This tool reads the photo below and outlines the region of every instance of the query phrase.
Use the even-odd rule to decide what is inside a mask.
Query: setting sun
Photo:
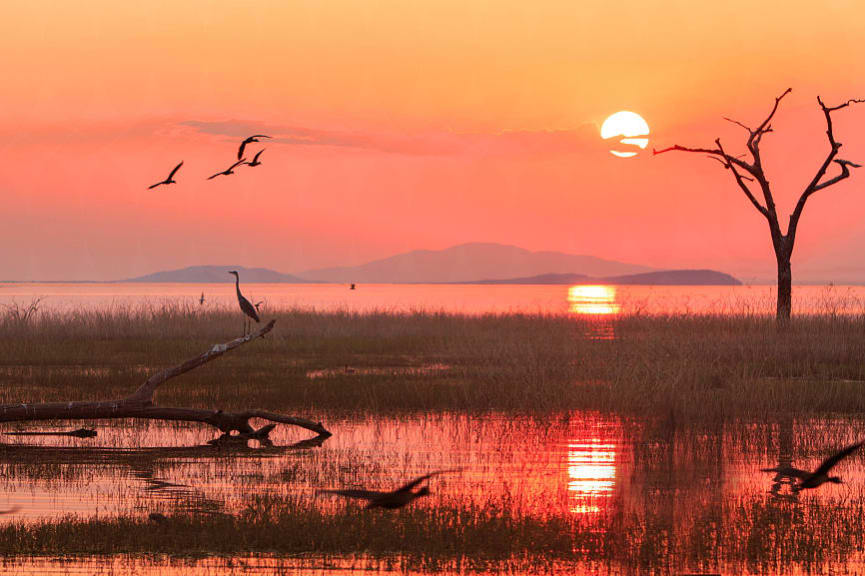
[[[638,114],[628,111],[620,111],[613,114],[606,119],[601,128],[601,135],[604,140],[620,137],[616,143],[625,145],[626,149],[613,149],[609,151],[614,155],[620,157],[632,157],[637,155],[636,151],[630,150],[626,148],[634,145],[644,150],[648,143],[649,127],[646,121]]]

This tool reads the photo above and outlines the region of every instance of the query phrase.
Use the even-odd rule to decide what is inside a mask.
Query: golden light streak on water
[[[610,497],[615,486],[616,470],[616,445],[605,443],[599,439],[594,438],[586,442],[569,444],[567,456],[568,490],[571,496],[570,512],[579,514],[600,512],[605,499]]]
[[[617,314],[621,311],[621,306],[616,300],[616,287],[604,285],[578,285],[569,287],[568,298],[569,312],[573,314],[596,316],[612,315]]]

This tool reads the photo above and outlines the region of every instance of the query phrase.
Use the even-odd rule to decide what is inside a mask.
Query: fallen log
[[[80,428],[75,430],[69,431],[23,431],[5,432],[4,435],[15,436],[61,436],[81,438],[92,438],[97,436],[97,432],[94,430],[84,428]]]
[[[194,369],[238,347],[263,336],[273,329],[276,320],[272,320],[257,331],[223,344],[219,344],[202,354],[152,376],[128,397],[111,401],[86,401],[4,404],[0,406],[0,423],[13,422],[55,420],[85,420],[127,418],[134,418],[198,422],[205,423],[217,428],[225,434],[236,432],[249,438],[265,439],[274,426],[269,424],[256,431],[248,422],[255,417],[273,422],[297,426],[314,432],[325,439],[332,434],[319,422],[257,409],[234,412],[189,408],[157,406],[154,401],[154,395],[158,387],[170,379]]]

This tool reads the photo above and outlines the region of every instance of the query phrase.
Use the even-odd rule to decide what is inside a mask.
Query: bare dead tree
[[[0,405],[0,422],[134,418],[200,422],[216,427],[226,435],[236,430],[242,440],[247,438],[265,440],[274,426],[269,424],[257,430],[251,426],[250,420],[256,418],[300,427],[312,431],[325,438],[331,435],[320,422],[315,422],[302,418],[256,409],[250,409],[239,412],[173,407],[162,407],[155,404],[154,395],[158,387],[170,379],[185,373],[223,355],[227,352],[265,335],[273,328],[276,320],[272,320],[258,331],[227,343],[214,345],[210,350],[179,365],[153,375],[132,394],[122,399],[106,401],[82,401],[39,403],[32,404],[22,403]]]
[[[851,99],[835,106],[826,106],[819,96],[817,101],[825,117],[829,147],[827,155],[801,194],[789,219],[786,233],[782,230],[769,180],[765,174],[762,162],[760,146],[764,135],[773,132],[772,121],[783,98],[793,90],[789,88],[777,97],[768,116],[755,128],[729,118],[724,118],[749,132],[746,144],[749,158],[728,153],[722,145],[719,137],[715,141],[715,148],[694,148],[676,145],[660,150],[652,150],[655,155],[671,151],[677,151],[704,154],[717,161],[726,169],[730,171],[737,185],[756,209],[767,220],[777,263],[777,295],[776,318],[780,323],[789,320],[791,313],[792,282],[791,261],[798,225],[806,203],[813,194],[834,185],[850,176],[852,169],[861,165],[836,157],[842,145],[836,140],[833,132],[832,113],[856,103],[861,103],[865,100]],[[826,172],[834,162],[840,170],[833,176],[827,177]]]

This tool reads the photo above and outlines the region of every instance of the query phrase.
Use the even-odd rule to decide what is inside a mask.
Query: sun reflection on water
[[[601,505],[605,499],[611,496],[615,484],[616,470],[616,453],[614,444],[605,443],[595,437],[586,442],[574,443],[569,444],[567,456],[568,490],[570,497],[570,510],[574,513],[596,513],[601,511]]]
[[[616,290],[615,286],[599,285],[576,285],[569,288],[568,295],[569,312],[574,314],[595,316],[600,315],[610,315],[619,313],[621,308],[616,299]]]

